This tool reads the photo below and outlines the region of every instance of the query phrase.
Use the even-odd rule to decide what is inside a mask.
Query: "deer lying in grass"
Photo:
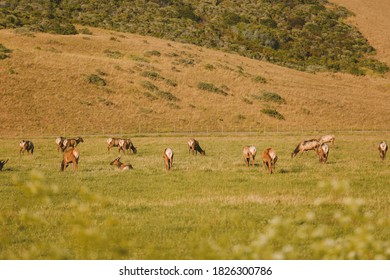
[[[127,150],[131,149],[134,154],[138,153],[136,148],[133,144],[130,139],[119,139],[118,144],[119,147],[118,152],[123,151],[124,154]]]
[[[118,157],[110,163],[110,165],[114,165],[118,167],[119,169],[124,170],[128,170],[133,169],[132,165],[130,164],[125,164],[120,161],[120,157]]]
[[[72,148],[70,149],[65,151],[63,155],[63,159],[61,163],[61,171],[64,171],[68,166],[68,165],[72,163],[73,165],[73,169],[76,170],[78,169],[79,153],[77,149],[76,148]]]
[[[32,142],[27,140],[22,140],[19,145],[20,145],[20,154],[24,153],[24,151],[28,151],[26,152],[31,154],[29,155],[33,155],[34,150],[34,146]]]
[[[188,143],[189,151],[190,154],[191,152],[193,156],[194,155],[196,151],[196,155],[198,152],[203,155],[206,155],[205,150],[203,150],[200,146],[198,141],[192,138],[186,143]]]
[[[322,163],[326,163],[326,162],[328,158],[329,150],[329,146],[325,143],[321,143],[323,144],[319,145],[316,151],[319,156],[319,161]]]
[[[276,169],[276,163],[278,158],[276,153],[274,149],[270,148],[268,148],[263,151],[262,158],[263,164],[267,172],[268,170],[269,174],[272,174]]]
[[[334,146],[335,136],[333,135],[324,135],[326,136],[322,136],[319,140],[320,145],[321,144],[326,143],[331,143],[332,146]]]
[[[291,155],[291,158],[293,158],[298,154],[302,155],[305,151],[313,150],[315,151],[319,145],[319,140],[315,139],[311,139],[309,140],[305,140],[301,142],[300,142]]]
[[[388,150],[388,145],[384,142],[383,141],[379,143],[378,148],[380,156],[381,159],[384,160],[387,152]]]
[[[8,161],[9,159],[5,160],[0,160],[0,172],[2,170],[4,166]]]
[[[166,148],[163,153],[163,157],[166,169],[169,170],[172,168],[174,155],[172,149],[170,148]]]
[[[252,146],[245,146],[243,150],[243,156],[246,166],[249,167],[250,160],[252,162],[252,166],[254,166],[255,159],[256,153],[256,147]]]

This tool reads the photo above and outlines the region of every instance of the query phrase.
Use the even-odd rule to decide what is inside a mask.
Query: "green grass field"
[[[390,157],[381,162],[376,146],[382,140],[389,139],[390,133],[336,134],[336,145],[330,149],[328,164],[320,164],[313,151],[291,160],[290,154],[301,140],[319,135],[282,134],[247,136],[196,136],[207,155],[189,156],[187,144],[188,137],[180,136],[132,137],[139,153],[122,155],[121,162],[133,164],[134,170],[122,172],[109,164],[117,155],[117,147],[107,153],[105,138],[84,138],[85,142],[79,145],[80,157],[79,170],[74,172],[70,166],[64,173],[60,172],[61,153],[56,150],[55,139],[30,139],[35,145],[35,156],[19,155],[19,139],[0,139],[0,159],[10,159],[0,174],[0,259],[365,259],[390,259],[390,185]],[[278,152],[277,173],[269,176],[260,164],[262,150],[271,146]],[[255,167],[245,167],[241,152],[245,145],[256,145],[258,152]],[[173,170],[169,172],[165,170],[162,156],[163,148],[170,146],[175,154]]]

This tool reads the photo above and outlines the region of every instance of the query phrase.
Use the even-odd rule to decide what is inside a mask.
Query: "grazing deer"
[[[108,138],[107,141],[108,146],[107,147],[108,153],[112,147],[118,147],[119,145],[119,141],[122,139],[118,138]]]
[[[63,141],[63,151],[69,148],[75,148],[80,142],[84,142],[83,138],[79,137],[76,138],[66,139]]]
[[[63,144],[66,139],[65,137],[57,137],[55,143],[56,141],[57,147],[57,151],[59,151],[61,149],[62,152],[64,152],[65,148]]]
[[[64,171],[66,167],[67,168],[70,163],[74,164],[73,165],[74,170],[78,170],[79,153],[77,149],[76,148],[72,148],[70,149],[65,151],[63,155],[63,159],[61,163],[61,171]]]
[[[326,136],[322,136],[319,140],[319,143],[320,145],[324,143],[331,143],[332,147],[333,145],[334,147],[335,137],[334,135],[324,135]]]
[[[205,149],[204,151],[200,146],[198,141],[192,138],[186,143],[188,143],[189,151],[190,154],[191,152],[193,156],[194,155],[196,151],[196,155],[198,152],[203,155],[206,155]]]
[[[169,170],[172,168],[173,163],[173,159],[174,155],[172,149],[170,148],[166,148],[163,153],[163,157],[166,169]]]
[[[276,163],[278,158],[276,153],[274,149],[270,148],[268,148],[264,150],[262,156],[263,165],[267,171],[271,174],[276,171]]]
[[[9,159],[5,160],[0,160],[0,172],[2,170],[4,166],[8,161]]]
[[[118,167],[118,168],[122,170],[126,170],[133,169],[132,165],[130,164],[125,164],[120,161],[120,157],[117,157],[115,160],[110,163],[110,165],[114,165]]]
[[[256,153],[256,147],[252,146],[245,146],[243,150],[243,156],[246,166],[249,167],[250,160],[251,162],[252,160],[252,166],[254,166],[254,164]]]
[[[378,148],[380,155],[380,157],[383,161],[385,158],[386,154],[388,150],[388,145],[384,142],[383,141],[379,143]]]
[[[133,144],[130,139],[121,139],[118,141],[118,145],[119,147],[118,152],[123,151],[124,154],[126,152],[124,151],[131,149],[134,154],[138,153],[137,152],[137,149]]]
[[[20,145],[20,154],[25,153],[23,152],[27,150],[27,153],[30,153],[30,155],[33,155],[34,150],[34,146],[32,142],[27,140],[22,140],[19,145]]]
[[[302,155],[304,151],[314,150],[314,152],[317,148],[319,144],[319,140],[315,139],[310,139],[312,140],[305,140],[301,142],[300,142],[291,155],[291,158],[293,158],[298,154]]]
[[[329,150],[329,146],[325,143],[321,143],[323,144],[319,145],[316,151],[319,156],[319,161],[322,163],[326,163],[326,162],[328,158]]]

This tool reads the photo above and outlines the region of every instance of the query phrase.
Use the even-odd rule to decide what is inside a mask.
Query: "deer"
[[[61,171],[64,171],[68,166],[68,165],[72,163],[73,165],[73,169],[76,170],[78,169],[79,153],[77,149],[76,148],[72,148],[67,150],[66,150],[63,155],[63,159],[61,163]]]
[[[384,160],[387,152],[388,151],[388,147],[387,143],[386,143],[383,141],[379,143],[378,148],[380,156],[381,159]]]
[[[322,163],[326,163],[326,162],[328,158],[329,150],[329,146],[325,143],[320,144],[316,150],[316,151],[319,156],[319,161]]]
[[[293,158],[298,154],[300,154],[300,157],[305,151],[314,150],[314,152],[317,148],[319,144],[319,140],[317,139],[311,139],[309,140],[304,140],[301,142],[300,142],[291,155],[291,158]]]
[[[246,166],[249,167],[250,160],[252,162],[252,166],[254,166],[255,159],[256,153],[256,147],[254,146],[245,146],[243,150],[243,156]]]
[[[118,147],[119,145],[119,141],[122,139],[118,138],[108,138],[107,141],[108,146],[107,147],[108,153],[112,147]]]
[[[124,154],[126,152],[124,151],[131,149],[134,154],[138,153],[137,152],[137,148],[135,147],[130,139],[121,139],[118,141],[118,145],[119,147],[118,152],[123,151]]]
[[[128,170],[133,169],[132,165],[130,164],[125,164],[120,161],[120,157],[117,157],[117,158],[113,160],[110,164],[110,165],[114,165],[118,167],[121,170]]]
[[[65,150],[63,146],[63,142],[67,139],[64,137],[60,137],[62,136],[58,137],[57,136],[55,143],[56,141],[57,147],[57,153],[61,148],[62,153]]]
[[[263,165],[267,171],[271,174],[276,171],[276,163],[278,159],[277,155],[274,149],[272,148],[268,148],[263,151],[262,156]]]
[[[187,142],[189,149],[189,153],[192,153],[192,155],[196,154],[196,156],[198,152],[203,155],[206,155],[205,149],[204,151],[200,146],[198,141],[192,138]]]
[[[76,138],[66,139],[63,141],[62,147],[62,151],[63,151],[70,148],[75,148],[79,143],[84,142],[83,138],[79,137]]]
[[[0,160],[0,172],[2,170],[4,166],[8,161],[9,159],[5,160]]]
[[[25,151],[28,151],[26,152],[31,154],[29,155],[33,155],[34,150],[34,146],[32,142],[28,140],[22,140],[19,145],[20,147],[20,154],[24,154]]]
[[[171,170],[173,163],[174,154],[172,149],[170,148],[166,148],[163,153],[163,157],[165,165],[167,171]]]
[[[319,144],[327,143],[331,143],[332,147],[334,146],[335,138],[335,136],[333,135],[324,135],[326,136],[322,136],[319,140]]]

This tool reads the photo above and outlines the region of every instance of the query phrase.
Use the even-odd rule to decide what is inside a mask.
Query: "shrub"
[[[157,95],[162,98],[170,101],[180,101],[180,99],[176,97],[176,96],[169,92],[165,91],[158,91]]]
[[[284,104],[286,103],[285,99],[276,93],[272,92],[264,91],[262,97],[263,100],[268,102],[269,101],[279,104]]]
[[[164,78],[158,73],[153,71],[145,71],[141,73],[141,76],[149,78],[153,80],[157,80],[162,79]]]
[[[79,33],[86,35],[92,35],[93,33],[87,28],[81,28],[83,29],[79,29]]]
[[[99,76],[95,74],[92,74],[88,76],[87,79],[89,83],[94,84],[100,86],[106,86],[106,84],[107,84],[105,80]]]
[[[212,92],[223,95],[223,96],[227,96],[228,94],[224,91],[221,89],[220,89],[213,84],[211,83],[200,82],[197,86],[199,90],[200,89],[206,91]]]
[[[117,51],[114,51],[107,49],[105,50],[104,51],[104,52],[107,57],[114,58],[118,59],[123,57],[124,56],[121,52]]]
[[[159,88],[152,83],[148,81],[142,81],[140,82],[141,84],[144,88],[153,92],[153,91],[157,91],[158,89]]]
[[[155,50],[150,50],[152,51],[147,51],[143,54],[147,57],[156,56],[158,57],[162,55],[161,54],[159,51]]]
[[[9,55],[12,51],[9,49],[7,49],[4,45],[0,44],[0,59],[10,58],[9,57],[11,56]]]
[[[266,78],[265,78],[261,76],[254,76],[252,79],[253,81],[264,84],[268,82],[267,81]]]
[[[267,109],[262,109],[261,112],[271,117],[275,118],[279,120],[285,120],[284,116],[278,112],[278,111],[274,109],[266,108]]]

